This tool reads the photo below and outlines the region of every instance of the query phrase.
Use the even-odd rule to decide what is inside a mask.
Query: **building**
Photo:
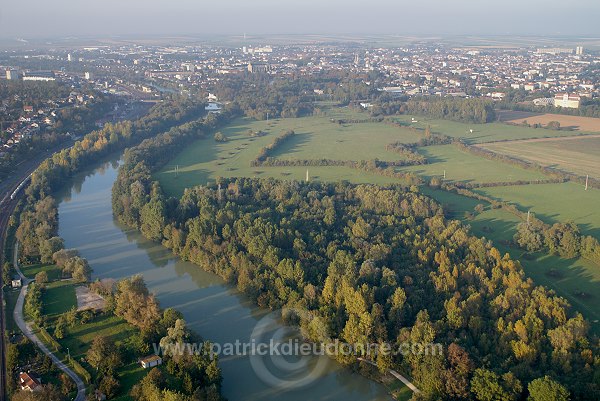
[[[144,358],[140,359],[140,363],[143,368],[146,369],[148,368],[157,366],[162,364],[162,359],[160,356],[156,355],[151,355]]]
[[[91,73],[89,72],[85,72],[84,75],[85,79],[89,81],[90,79],[91,81]]]
[[[20,72],[17,70],[12,70],[8,69],[10,70],[6,70],[6,79],[9,80],[18,80],[20,77]]]
[[[574,94],[564,93],[560,93],[555,95],[554,102],[554,107],[575,108],[579,108],[581,99],[580,95]]]
[[[72,62],[73,59],[71,54],[69,53],[67,56],[67,58],[68,62]]]
[[[28,372],[21,372],[19,375],[19,382],[21,390],[26,391],[35,392],[33,391],[38,391],[42,389],[41,384],[41,379],[37,378],[32,374]]]
[[[29,72],[24,72],[23,75],[23,80],[26,81],[55,81],[55,77],[53,72],[51,71],[31,71]]]
[[[584,50],[582,46],[577,46],[576,49],[576,55],[582,55],[584,54]]]
[[[11,283],[11,287],[14,288],[20,288],[22,285],[22,280],[20,277],[16,277],[12,279]]]
[[[565,54],[571,54],[573,53],[573,49],[567,48],[538,48],[537,51],[538,54],[548,54],[552,55]]]
[[[251,73],[264,73],[269,71],[270,70],[270,66],[268,64],[264,63],[249,63],[248,66],[248,71]]]
[[[554,98],[536,98],[538,99],[533,99],[533,104],[537,106],[550,106],[554,105]]]

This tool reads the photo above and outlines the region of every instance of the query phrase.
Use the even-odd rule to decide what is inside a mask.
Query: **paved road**
[[[18,242],[15,246],[13,258],[13,263],[16,270],[23,282],[23,285],[16,303],[15,309],[13,314],[15,322],[27,338],[29,338],[42,352],[50,357],[55,365],[70,377],[73,379],[77,386],[77,395],[74,401],[84,401],[86,396],[86,386],[79,376],[54,355],[38,337],[33,332],[29,324],[24,321],[23,314],[23,310],[24,300],[28,290],[28,284],[34,280],[28,278],[23,274],[18,265]]]

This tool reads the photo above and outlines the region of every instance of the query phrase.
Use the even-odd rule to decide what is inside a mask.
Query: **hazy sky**
[[[25,1],[5,0],[0,8],[0,38],[108,35],[182,34],[301,33],[383,33],[407,35],[414,34],[482,34],[600,35],[600,0],[361,0],[178,0],[31,0]]]

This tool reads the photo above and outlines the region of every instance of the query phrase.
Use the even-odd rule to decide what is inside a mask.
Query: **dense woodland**
[[[346,104],[360,100],[367,100],[375,98],[379,94],[374,87],[365,83],[366,76],[352,75],[340,72],[335,73],[330,72],[308,78],[299,76],[280,78],[264,74],[248,74],[219,81],[215,91],[221,101],[233,101],[233,106],[238,108],[250,117],[260,120],[271,118],[299,117],[322,112],[319,106],[313,102],[320,99],[331,100]],[[323,95],[316,95],[314,90],[323,91]]]
[[[268,179],[222,179],[219,186],[189,188],[180,199],[165,198],[158,183],[152,181],[150,173],[167,161],[160,135],[137,148],[129,149],[113,190],[113,211],[120,221],[141,231],[146,237],[162,243],[183,258],[224,277],[264,308],[305,307],[314,313],[314,319],[300,322],[307,339],[339,338],[353,344],[378,343],[442,343],[447,351],[443,356],[412,355],[376,358],[380,369],[394,368],[409,373],[422,392],[419,399],[519,400],[528,395],[535,399],[566,399],[591,400],[600,397],[598,343],[588,333],[589,324],[566,301],[526,278],[519,263],[501,255],[488,241],[473,237],[461,223],[444,219],[441,207],[412,188],[363,185],[284,182]],[[355,360],[340,358],[344,364]]]
[[[409,114],[425,116],[430,118],[445,119],[467,123],[485,123],[494,121],[496,117],[493,102],[485,99],[475,98],[463,99],[448,97],[443,98],[439,97],[428,97],[405,99],[397,99],[382,97],[378,99],[372,110],[371,114],[376,116],[380,115]]]

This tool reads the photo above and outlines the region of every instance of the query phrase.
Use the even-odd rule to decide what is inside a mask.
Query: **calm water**
[[[89,261],[94,270],[94,276],[100,278],[122,278],[141,273],[151,291],[156,294],[163,308],[173,307],[182,312],[190,327],[204,337],[216,343],[222,344],[235,341],[248,342],[258,324],[269,323],[267,336],[285,335],[285,330],[233,288],[225,284],[218,276],[205,272],[195,265],[180,260],[160,245],[146,240],[135,231],[123,227],[113,219],[111,207],[111,188],[117,174],[118,163],[116,159],[76,178],[70,187],[56,195],[59,206],[59,235],[64,238],[67,248],[77,248]],[[223,373],[223,393],[230,400],[345,400],[391,400],[383,387],[346,369],[325,357],[313,357],[301,360],[259,360],[265,363],[257,368],[256,359],[244,356],[231,357],[221,356],[220,363]],[[277,386],[268,384],[273,377],[294,382],[299,379],[305,380],[303,387],[289,386],[279,380]],[[295,366],[297,370],[289,371],[288,366]]]

